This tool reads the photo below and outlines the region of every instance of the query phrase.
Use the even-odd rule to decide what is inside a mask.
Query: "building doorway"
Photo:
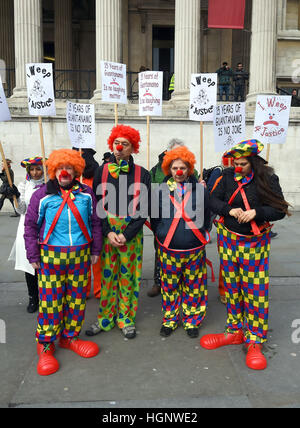
[[[155,71],[164,71],[163,80],[163,99],[167,100],[170,98],[168,89],[171,77],[174,72],[174,42],[175,26],[153,26],[153,54],[152,56],[153,60],[152,69]]]

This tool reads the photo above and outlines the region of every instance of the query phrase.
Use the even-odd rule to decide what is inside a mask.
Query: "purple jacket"
[[[40,243],[43,243],[55,216],[62,202],[62,198],[58,184],[55,180],[51,180],[33,194],[29,204],[25,218],[25,231],[24,236],[27,258],[30,263],[35,263],[40,261]],[[79,212],[92,239],[91,246],[91,255],[100,255],[102,248],[102,223],[96,212],[96,207],[97,201],[91,188],[87,185],[77,182],[72,192],[75,197],[73,201]],[[55,246],[78,246],[88,243],[80,228],[76,219],[66,204],[63,209],[58,221],[49,239],[48,244]]]

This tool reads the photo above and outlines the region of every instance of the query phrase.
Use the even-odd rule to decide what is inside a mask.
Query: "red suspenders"
[[[191,195],[191,191],[186,193],[181,205],[175,200],[174,196],[169,196],[174,206],[177,210],[167,235],[163,244],[164,247],[168,248],[173,237],[181,217],[185,220],[187,224],[195,235],[200,241],[204,245],[206,245],[208,241],[204,237],[192,220],[189,218],[185,212],[185,207]]]
[[[138,203],[138,197],[140,193],[140,188],[141,172],[141,168],[140,166],[135,164],[135,174],[134,181],[133,210],[132,216],[135,214]],[[109,173],[108,168],[108,163],[106,163],[103,168],[102,175],[102,190],[103,196],[102,200],[103,204],[103,209],[104,207],[105,197],[108,174]],[[132,215],[129,212],[128,215]]]
[[[238,187],[234,192],[228,202],[229,205],[231,205],[233,201],[240,191],[246,210],[250,210],[251,208],[248,201],[244,190],[243,187],[244,184],[237,182],[238,186]],[[251,221],[251,226],[253,234],[255,235],[259,235],[261,232],[260,228],[259,228],[254,220]],[[221,217],[219,221],[222,223],[224,222],[224,217]],[[265,226],[264,224],[262,228],[266,227]]]
[[[46,237],[43,243],[41,244],[47,244],[52,233],[56,225],[61,214],[66,203],[69,207],[78,223],[78,224],[88,243],[92,243],[92,240],[87,229],[81,216],[76,206],[72,200],[71,200],[70,196],[72,189],[68,190],[70,191],[62,191],[63,196],[63,200],[58,210],[50,227]]]

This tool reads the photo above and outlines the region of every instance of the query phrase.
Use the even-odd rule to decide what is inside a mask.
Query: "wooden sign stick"
[[[114,108],[115,106],[115,126],[118,126],[118,104],[115,104]]]
[[[150,116],[147,116],[147,169],[149,172],[150,168]]]
[[[200,181],[204,180],[203,179],[203,123],[201,120],[200,125]]]
[[[80,182],[83,183],[83,177],[81,174],[80,178]],[[82,149],[80,147],[79,151],[81,157],[82,155]]]
[[[13,185],[11,177],[8,166],[6,160],[4,152],[1,141],[0,144],[0,150],[4,166],[4,167],[8,181],[9,184],[12,189],[13,187]],[[14,203],[16,208],[18,208],[18,204],[17,199],[15,195],[13,195]]]
[[[45,184],[47,181],[47,175],[46,164],[45,153],[44,138],[43,134],[42,117],[40,116],[38,116],[39,125],[40,137],[41,147],[43,163],[44,179]]]
[[[269,164],[270,150],[270,145],[268,142],[267,147],[266,160]]]

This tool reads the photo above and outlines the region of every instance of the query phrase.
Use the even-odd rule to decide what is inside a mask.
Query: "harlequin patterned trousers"
[[[103,330],[108,331],[112,329],[117,322],[117,326],[121,329],[127,326],[135,325],[136,314],[138,307],[138,302],[141,283],[143,250],[143,233],[141,231],[130,241],[120,248],[116,248],[110,245],[108,238],[104,238],[103,250],[101,256],[102,279],[99,305],[98,322]]]
[[[220,262],[225,288],[225,293],[227,300],[227,316],[226,331],[232,332],[245,327],[245,337],[247,343],[251,342],[262,343],[266,341],[268,329],[269,285],[269,262],[270,240],[270,229],[257,236],[246,236],[236,234],[226,229],[223,224],[217,223],[218,241],[218,248],[220,256]]]
[[[38,325],[36,335],[38,342],[51,342],[55,340],[59,334],[63,337],[77,337],[80,333],[84,320],[88,275],[90,267],[90,249],[88,244],[82,246],[62,247],[57,247],[46,245],[41,245],[41,268],[38,273],[39,287],[39,304]]]
[[[169,250],[159,245],[158,248],[158,254],[161,270],[162,312],[163,310],[163,325],[170,328],[175,329],[179,323],[180,315],[180,310],[182,307],[182,317],[183,327],[186,329],[197,327],[201,324],[206,314],[207,300],[207,280],[206,257],[204,248],[187,251],[175,251]]]

